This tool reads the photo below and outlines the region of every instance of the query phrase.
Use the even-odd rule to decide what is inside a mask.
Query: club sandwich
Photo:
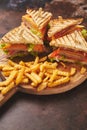
[[[46,49],[43,43],[43,40],[39,37],[33,33],[31,33],[33,32],[26,27],[27,26],[22,25],[18,27],[17,27],[9,32],[5,35],[3,36],[0,42],[0,45],[1,47],[4,51],[5,52],[9,55],[7,56],[19,56],[27,54],[31,54],[42,53],[46,51]]]
[[[63,17],[62,19],[58,18],[60,19],[51,21],[50,28],[48,31],[48,36],[50,40],[50,46],[52,46],[53,50],[53,52],[47,56],[51,59],[59,61],[71,62],[75,63],[79,63],[86,64],[87,66],[87,42],[84,38],[81,32],[81,31],[83,27],[82,25],[78,25],[82,22],[82,19],[67,19],[69,20],[65,19],[63,21]]]
[[[34,33],[41,38],[44,39],[44,37],[46,33],[48,25],[49,22],[52,17],[52,13],[45,11],[42,10],[42,8],[40,8],[37,10],[27,9],[26,14],[22,16],[22,20],[25,26],[26,26]]]

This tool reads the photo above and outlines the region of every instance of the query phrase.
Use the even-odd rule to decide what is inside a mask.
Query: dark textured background
[[[56,95],[42,96],[30,95],[21,93],[17,93],[4,105],[0,109],[0,130],[87,130],[87,81],[86,81],[76,88],[68,92],[61,94]],[[78,0],[80,1],[72,0],[66,0],[64,3],[63,0],[57,0],[57,2],[53,1],[50,2],[52,3],[45,3],[44,9],[52,11],[54,15],[55,18],[59,15],[61,15],[65,17],[84,17],[84,21],[83,24],[87,26],[87,5],[86,0]],[[14,8],[13,10],[9,7],[8,6],[8,2],[5,0],[2,1],[4,2],[0,1],[0,36],[4,35],[7,32],[11,29],[15,27],[20,25],[21,19],[22,14],[23,16],[26,6],[24,6],[25,8],[20,9]],[[80,12],[78,10],[81,8]],[[29,7],[29,3],[27,6]],[[84,7],[85,9],[82,8]]]

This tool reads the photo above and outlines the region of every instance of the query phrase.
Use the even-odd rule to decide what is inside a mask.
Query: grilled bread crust
[[[82,37],[81,31],[77,30],[75,30],[75,31],[62,37],[55,39],[50,42],[50,46],[58,47],[62,47],[69,48],[80,51],[83,51],[87,53],[87,43],[83,36]]]
[[[26,14],[27,12],[28,16],[30,16],[34,22],[35,24],[36,22],[37,27],[40,29],[44,28],[48,23],[50,20],[52,16],[52,13],[45,11],[42,10],[42,8],[38,8],[40,9],[38,10],[27,9]]]
[[[56,34],[57,33],[62,31],[68,28],[69,31],[69,28],[79,24],[84,20],[82,18],[76,19],[63,19],[62,17],[58,17],[60,18],[52,20],[49,22],[50,28],[48,31],[48,36],[49,38]]]
[[[10,31],[5,35],[3,36],[0,42],[3,43],[8,43],[15,44],[13,43],[17,44],[21,43],[26,44],[30,44],[28,43],[35,44],[43,44],[43,41],[37,36],[29,30],[26,26],[22,25],[18,27],[17,27],[14,29]]]

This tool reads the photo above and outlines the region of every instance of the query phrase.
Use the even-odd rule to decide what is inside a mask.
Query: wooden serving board
[[[19,90],[15,87],[5,95],[0,94],[0,107],[9,99]]]
[[[43,90],[38,92],[36,89],[37,88],[33,88],[29,85],[22,85],[19,87],[19,91],[31,94],[42,95],[49,95],[62,93],[70,90],[78,86],[79,88],[79,85],[87,79],[87,72],[85,73],[83,74],[85,75],[81,75],[79,71],[75,76],[71,77],[71,78],[70,82],[56,87],[52,88],[47,88]]]
[[[19,85],[21,86],[15,87],[4,96],[1,94],[0,95],[0,106],[1,106],[9,99],[18,91],[30,94],[41,95],[49,95],[62,93],[70,90],[76,87],[80,87],[78,86],[87,79],[87,71],[83,74],[81,74],[79,68],[78,70],[78,66],[76,66],[78,71],[77,72],[75,75],[70,78],[70,82],[53,88],[47,88],[43,90],[38,92],[36,89],[37,88],[32,88],[28,83],[27,85],[23,84]],[[0,77],[3,79],[4,81],[4,77]]]

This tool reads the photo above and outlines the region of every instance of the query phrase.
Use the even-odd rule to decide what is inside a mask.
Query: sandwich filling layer
[[[82,51],[76,51],[72,49],[63,48],[59,47],[58,49],[53,51],[49,56],[50,59],[60,61],[68,61],[73,62],[80,63],[80,62],[84,64],[87,64],[87,53]]]
[[[33,54],[31,53],[35,54],[33,53],[37,54],[35,53],[41,53],[45,51],[46,51],[46,49],[44,45],[42,44],[20,44],[22,43],[18,44],[6,44],[3,43],[2,42],[1,47],[4,51],[5,52],[9,54],[10,55],[15,55],[17,52],[17,54],[21,52],[25,53],[24,54],[29,52],[29,53]]]

